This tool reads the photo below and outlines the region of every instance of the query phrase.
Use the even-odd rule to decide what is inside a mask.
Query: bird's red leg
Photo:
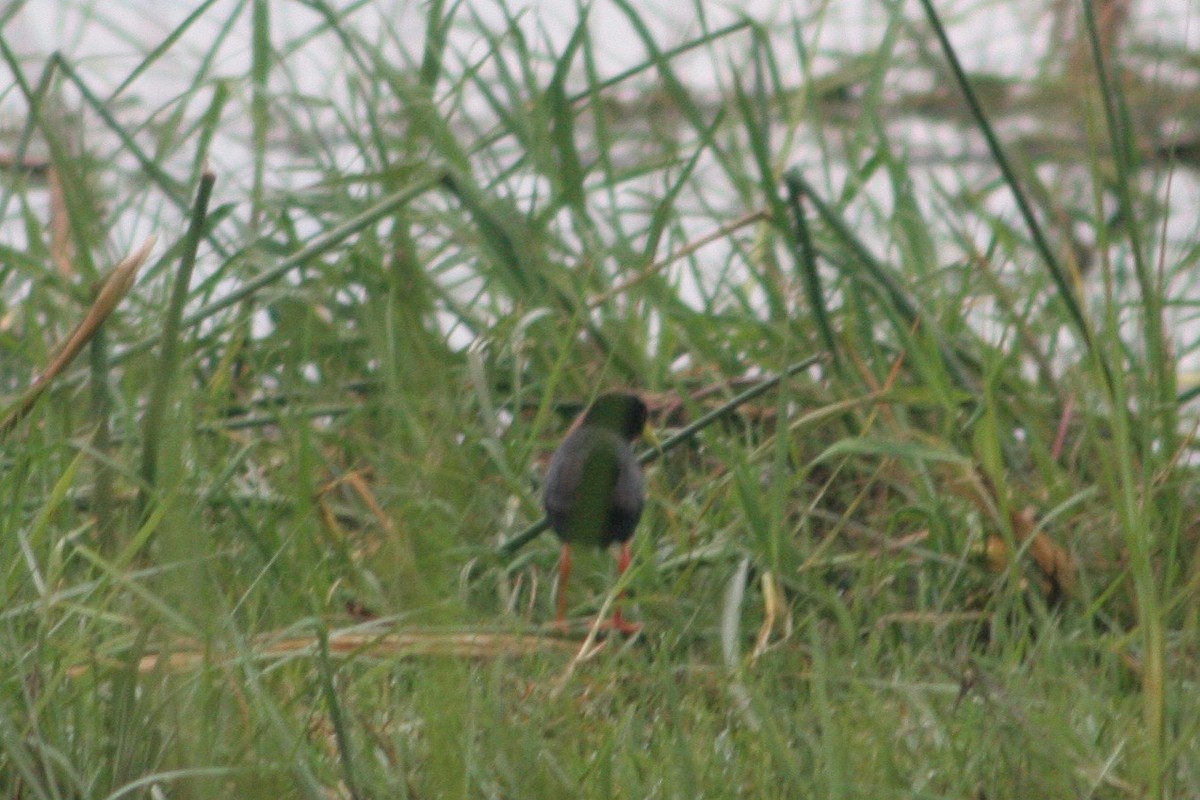
[[[566,629],[567,586],[572,567],[570,545],[564,542],[561,551],[559,569],[559,577],[557,601],[557,611],[555,621],[556,626],[562,629]]]
[[[623,591],[616,599],[611,625],[613,629],[626,634],[631,634],[640,631],[642,626],[637,623],[624,621],[621,611],[621,602],[625,596]],[[618,581],[631,564],[631,545],[627,541],[622,543],[618,561]]]

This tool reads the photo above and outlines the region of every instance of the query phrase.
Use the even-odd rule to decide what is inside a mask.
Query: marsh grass
[[[995,125],[1016,85],[964,71],[931,3],[909,20],[896,5],[875,51],[827,67],[818,15],[770,26],[746,19],[664,43],[632,2],[612,0],[559,40],[514,6],[428,2],[419,47],[387,16],[363,26],[364,7],[311,4],[312,27],[281,42],[275,4],[201,5],[105,91],[68,55],[32,63],[0,47],[24,114],[3,190],[1,374],[10,414],[0,466],[0,790],[6,797],[1181,797],[1199,794],[1194,462],[1175,359],[1195,355],[1186,299],[1168,291],[1196,265],[1197,249],[1164,238],[1170,183],[1188,169],[1141,130],[1148,81],[1113,43],[1112,18],[1081,17],[1071,62],[1049,60],[1020,102],[1071,116],[1088,135],[1039,160]],[[617,588],[607,555],[581,553],[572,613],[594,615],[624,588],[644,633],[583,653],[585,627],[564,638],[549,630],[557,545],[522,532],[541,517],[536,488],[545,457],[588,397],[611,384],[644,389],[664,434],[723,408],[654,462],[634,566]],[[146,231],[163,242],[133,289],[68,371],[52,374],[25,416],[24,393],[93,304],[92,289]],[[906,138],[914,109],[955,116],[983,156],[958,170],[923,165]],[[168,69],[182,41],[194,48],[203,22],[217,31],[182,93],[156,103],[134,102],[140,79]],[[313,42],[337,51],[337,90],[314,97],[295,71]],[[618,75],[602,68],[603,36],[627,36],[643,57]],[[245,73],[217,75],[225,41],[249,30]],[[893,76],[934,69],[945,92],[921,98]],[[730,398],[810,357],[811,365],[744,402]],[[1156,53],[1156,66],[1195,73],[1185,54]],[[715,75],[715,89],[691,85],[696,68]]]

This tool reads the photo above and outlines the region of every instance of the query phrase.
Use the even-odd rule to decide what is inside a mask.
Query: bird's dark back
[[[629,442],[613,431],[584,425],[571,433],[555,453],[546,475],[544,504],[551,526],[564,542],[601,545],[625,541],[631,537],[640,519],[644,503],[643,478]]]

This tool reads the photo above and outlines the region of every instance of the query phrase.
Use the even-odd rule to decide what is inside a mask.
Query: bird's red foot
[[[614,623],[610,621],[609,626],[612,629],[626,636],[632,636],[641,632],[643,628],[643,624],[629,621],[624,621],[620,623]]]
[[[614,632],[627,636],[632,636],[642,631],[643,624],[630,621],[619,616],[597,622],[596,618],[556,619],[552,624],[553,632],[561,636],[568,636],[574,633],[586,633],[594,626],[603,634]]]
[[[634,622],[624,619],[618,611],[611,619],[601,623],[599,627],[603,629],[615,631],[627,636],[631,636],[641,631],[643,627],[641,623]]]

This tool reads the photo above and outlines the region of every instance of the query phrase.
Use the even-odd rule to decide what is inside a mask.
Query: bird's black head
[[[648,409],[644,402],[634,394],[618,392],[611,392],[599,396],[587,411],[582,424],[615,431],[627,440],[632,441],[638,438],[644,430],[648,417]]]

